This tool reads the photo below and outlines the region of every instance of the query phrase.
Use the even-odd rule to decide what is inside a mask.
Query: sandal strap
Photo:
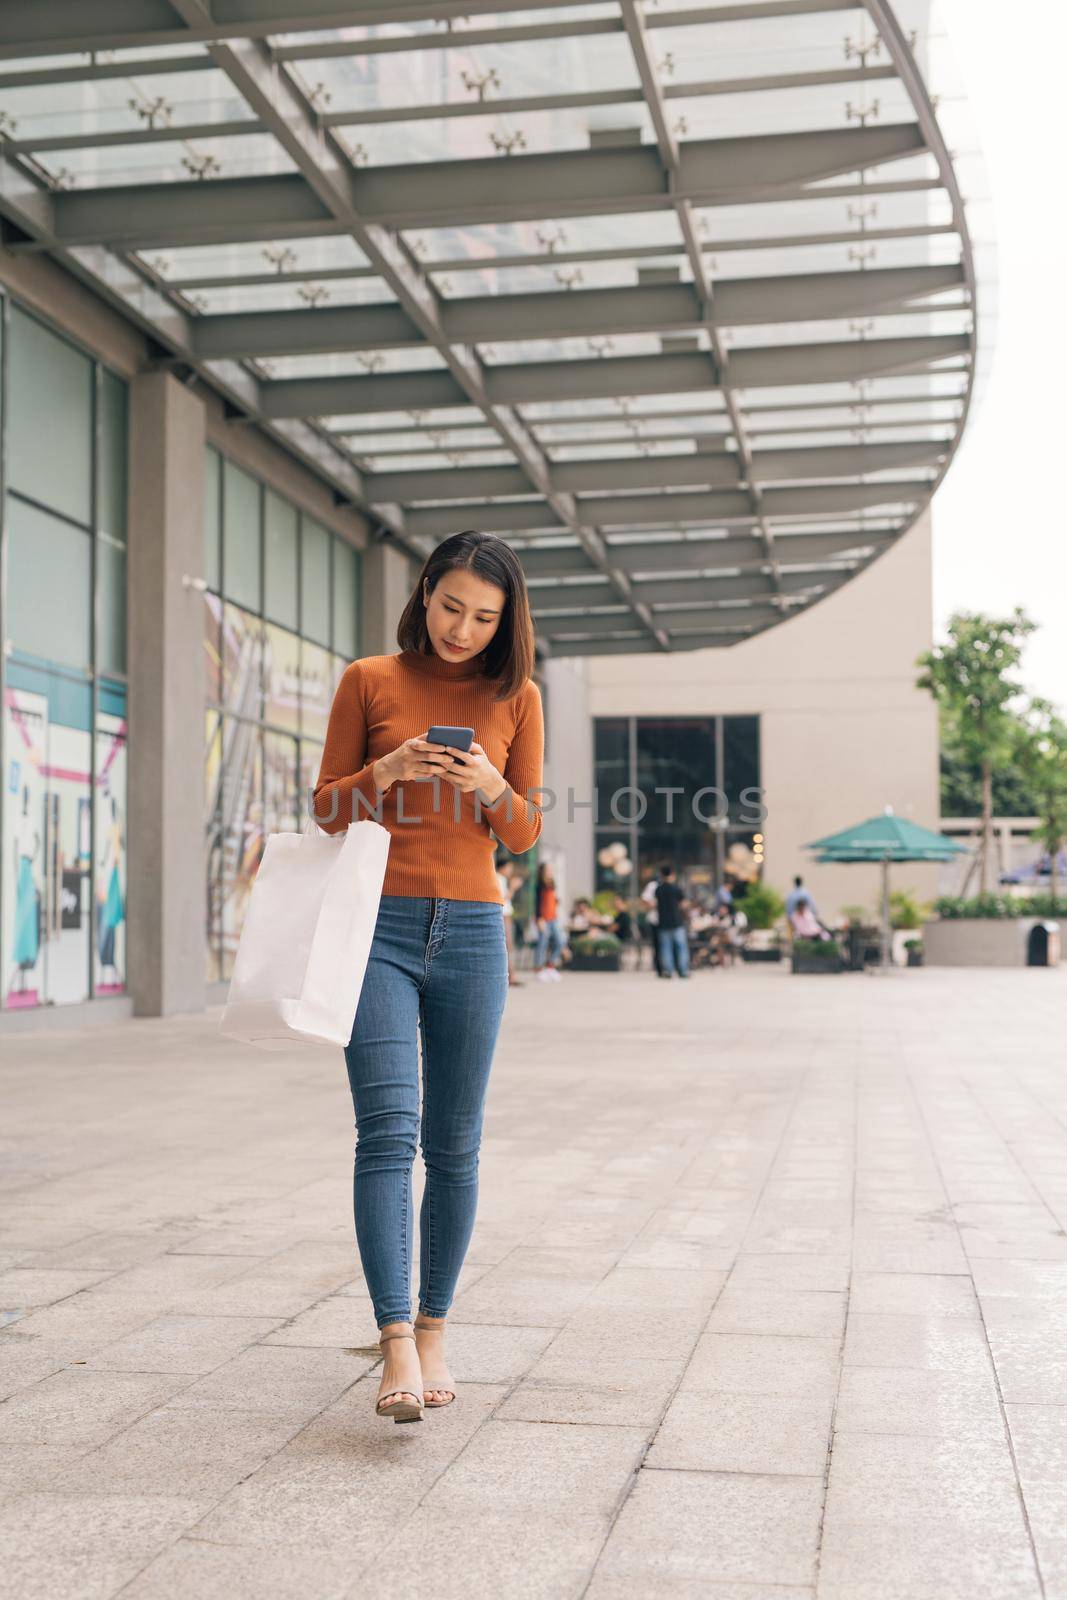
[[[414,1334],[410,1333],[395,1331],[397,1332],[382,1333],[379,1337],[380,1344],[389,1340],[394,1339],[403,1338],[414,1339]]]

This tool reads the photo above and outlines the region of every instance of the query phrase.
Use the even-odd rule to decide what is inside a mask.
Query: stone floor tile
[[[847,1255],[829,1256],[818,1254],[759,1254],[742,1251],[728,1279],[730,1289],[759,1288],[842,1291],[848,1289],[850,1277],[850,1263]]]
[[[706,1582],[713,1576],[721,1585],[736,1583],[804,1586],[813,1584],[823,1485],[815,1478],[665,1471],[643,1471],[622,1509],[597,1565],[597,1583],[628,1584],[634,1597],[644,1597],[652,1584]]]
[[[206,1503],[187,1496],[119,1495],[63,1495],[41,1491],[13,1496],[0,1504],[0,1564],[7,1592],[21,1600],[108,1600],[206,1508]]]
[[[456,1516],[475,1515],[482,1506],[492,1511],[539,1515],[572,1514],[609,1516],[638,1466],[648,1437],[645,1428],[505,1421],[494,1418],[479,1430],[445,1476],[435,1486],[428,1504]]]
[[[56,1492],[74,1495],[107,1494],[193,1496],[210,1504],[281,1449],[306,1420],[291,1407],[260,1411],[189,1408],[162,1406],[132,1424],[102,1446],[84,1454],[54,1475],[48,1486]]]
[[[907,1524],[939,1522],[976,1533],[984,1529],[1023,1534],[1023,1522],[1013,1463],[1006,1438],[963,1438],[864,1434],[836,1431],[827,1498],[827,1521],[840,1519],[844,1523],[878,1520]]]
[[[827,1512],[821,1544],[817,1600],[1044,1600],[1032,1552],[1020,1521],[1019,1528],[979,1527],[956,1528],[942,1518],[932,1522],[875,1519],[849,1521]]]
[[[352,1592],[353,1561],[348,1554],[326,1550],[291,1550],[276,1546],[257,1548],[216,1544],[197,1538],[182,1538],[165,1549],[137,1574],[123,1590],[121,1600],[174,1600],[185,1595],[200,1600],[295,1600],[346,1600]]]
[[[674,1398],[647,1455],[645,1467],[744,1473],[824,1476],[829,1452],[833,1397],[818,1399],[797,1396],[683,1391]]]
[[[63,1445],[88,1447],[102,1443],[156,1405],[161,1403],[190,1381],[185,1376],[172,1374],[90,1371],[83,1367],[69,1367],[12,1396],[0,1409],[0,1441],[15,1444]]]
[[[641,1576],[640,1600],[815,1600],[816,1590],[810,1586],[752,1584],[733,1582],[721,1583],[709,1578],[682,1579],[672,1576],[658,1576],[650,1572]],[[629,1579],[607,1576],[598,1568],[586,1593],[586,1600],[635,1600],[635,1587]]]
[[[863,1314],[978,1317],[979,1311],[970,1274],[955,1275],[857,1272],[853,1276],[849,1300],[850,1315]]]
[[[700,1338],[682,1380],[683,1391],[699,1390],[758,1395],[785,1395],[832,1398],[837,1388],[840,1360],[840,1343],[837,1339],[761,1335],[740,1335],[708,1332]]]
[[[83,1447],[73,1448],[67,1445],[0,1444],[0,1499],[9,1494],[52,1488],[56,1475],[68,1468],[83,1452]]]
[[[0,1274],[0,1308],[24,1308],[47,1306],[66,1299],[80,1290],[101,1282],[109,1276],[108,1269],[45,1268],[32,1266],[20,1266]]]
[[[378,1359],[376,1353],[361,1356],[331,1347],[299,1347],[259,1344],[240,1351],[207,1373],[181,1388],[168,1403],[172,1407],[206,1409],[216,1414],[232,1410],[313,1415],[330,1404],[371,1369]]]
[[[921,1368],[959,1373],[964,1371],[980,1376],[990,1373],[990,1358],[984,1331],[980,1320],[957,1316],[893,1315],[850,1311],[844,1346],[845,1367]]]
[[[278,1320],[273,1318],[197,1317],[172,1314],[158,1317],[136,1332],[105,1346],[86,1360],[85,1365],[89,1370],[189,1373],[197,1376],[220,1366],[238,1352],[269,1334],[278,1327]]]
[[[845,1329],[845,1294],[834,1291],[755,1289],[734,1289],[728,1284],[714,1306],[708,1325],[708,1332],[840,1337]]]
[[[977,1374],[966,1371],[857,1366],[844,1368],[835,1413],[835,1429],[846,1434],[863,1433],[942,1436],[960,1439],[1004,1440],[1005,1429],[993,1373]]]
[[[479,1509],[474,1516],[438,1506],[433,1496],[413,1512],[405,1530],[411,1537],[402,1541],[402,1548],[390,1556],[385,1582],[380,1564],[368,1564],[348,1593],[348,1600],[363,1600],[377,1588],[398,1598],[432,1596],[434,1600],[469,1600],[472,1595],[520,1600],[582,1600],[592,1566],[609,1530],[608,1516]]]

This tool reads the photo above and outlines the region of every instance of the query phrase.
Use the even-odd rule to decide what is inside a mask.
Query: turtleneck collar
[[[421,652],[409,649],[400,652],[399,659],[415,670],[429,676],[447,680],[459,680],[481,676],[484,669],[482,655],[460,661],[448,661],[438,655],[431,647],[429,652]]]

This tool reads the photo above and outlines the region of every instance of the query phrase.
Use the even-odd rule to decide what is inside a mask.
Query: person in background
[[[785,908],[787,919],[792,923],[794,913],[802,903],[811,903],[814,911],[814,906],[811,895],[805,887],[801,876],[797,875],[794,880],[794,887],[786,896]]]
[[[790,919],[790,923],[794,938],[805,939],[827,940],[831,937],[830,932],[820,923],[811,900],[806,900],[799,904]]]
[[[660,968],[660,976],[670,979],[676,970],[680,978],[689,978],[689,948],[685,914],[688,904],[675,880],[673,865],[667,863],[661,869],[656,898]]]
[[[656,905],[656,894],[659,884],[659,878],[654,874],[641,892],[641,901],[648,909],[646,913],[646,923],[649,931],[655,972],[659,976],[663,975],[660,961],[658,937],[658,915]]]
[[[535,915],[539,934],[535,960],[536,975],[537,981],[559,981],[561,976],[557,964],[562,955],[564,941],[559,919],[558,895],[551,866],[546,863],[540,863],[537,876]]]
[[[624,946],[628,946],[632,942],[634,935],[634,928],[633,919],[626,900],[621,896],[615,896],[615,914],[611,930]]]
[[[503,913],[509,986],[522,986],[522,980],[516,976],[514,965],[514,924],[513,883],[506,862],[500,862],[497,869],[497,882],[503,898]]]
[[[582,934],[590,931],[593,925],[592,910],[589,900],[582,898],[577,898],[573,905],[568,925],[570,934]]]

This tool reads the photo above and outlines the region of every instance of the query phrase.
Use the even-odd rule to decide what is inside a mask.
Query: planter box
[[[741,954],[743,962],[779,962],[782,958],[782,953],[780,947],[760,948],[751,948],[746,946],[742,948]]]
[[[1023,967],[1027,965],[1027,947],[1031,929],[1043,919],[1031,917],[1000,919],[965,918],[940,920],[926,924],[923,931],[925,964],[929,966],[970,967]]]
[[[620,952],[610,952],[602,955],[573,953],[571,961],[567,965],[566,970],[572,972],[620,972]]]
[[[844,969],[844,964],[839,953],[831,959],[823,959],[805,956],[792,956],[791,961],[791,969],[793,973],[807,974],[818,973],[841,973]]]

